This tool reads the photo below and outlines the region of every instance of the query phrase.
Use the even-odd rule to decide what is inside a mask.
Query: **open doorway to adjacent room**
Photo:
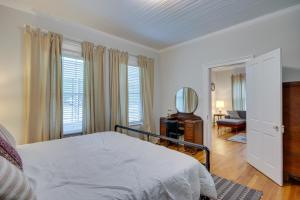
[[[246,126],[246,114],[247,110],[246,101],[246,77],[245,62],[240,64],[236,64],[216,67],[211,69],[211,94],[212,132],[212,140],[213,148],[215,148],[221,152],[229,152],[242,153],[243,157],[245,157],[247,139]]]

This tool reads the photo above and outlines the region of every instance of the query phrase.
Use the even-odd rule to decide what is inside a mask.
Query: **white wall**
[[[23,77],[22,54],[22,34],[24,25],[27,24],[51,31],[60,33],[69,38],[81,41],[88,41],[103,45],[109,48],[117,48],[128,52],[135,55],[144,55],[155,59],[156,66],[155,67],[156,78],[155,83],[155,111],[158,111],[157,101],[158,97],[157,93],[159,88],[158,87],[159,82],[157,72],[159,54],[155,51],[149,48],[122,39],[107,35],[107,34],[76,24],[58,20],[47,16],[36,14],[27,13],[2,6],[0,6],[0,88],[0,123],[4,124],[14,135],[16,138],[18,143],[23,143],[24,136],[23,133]],[[157,115],[155,119],[159,119]]]
[[[287,81],[291,79],[293,74],[286,70],[288,67],[294,69],[300,69],[300,6],[296,6],[270,15],[259,18],[255,20],[238,25],[183,44],[162,51],[160,55],[159,73],[160,77],[160,115],[165,116],[168,108],[173,104],[173,98],[176,91],[183,86],[187,86],[195,89],[199,96],[199,105],[196,113],[204,119],[203,114],[203,101],[208,95],[203,93],[202,80],[203,65],[206,64],[236,59],[251,55],[260,55],[277,48],[282,48],[282,59],[284,68],[284,80]]]
[[[227,70],[226,67],[221,67],[224,69],[220,70],[217,68],[212,70],[211,75],[211,81],[216,84],[215,85],[215,90],[212,94],[212,112],[213,114],[218,112],[218,110],[215,106],[215,101],[219,100],[223,100],[224,102],[224,107],[225,108],[221,109],[222,113],[227,114],[227,110],[228,111],[232,110],[232,84],[231,77],[233,74],[244,73],[245,73],[245,67],[241,67],[244,65],[239,65],[234,68],[230,65]]]
[[[218,112],[216,108],[216,99],[217,101],[216,92],[217,94],[216,89],[215,91],[211,91],[211,103],[212,109],[211,107],[212,113],[213,114]],[[213,73],[212,71],[211,76],[211,82],[214,83],[216,82],[216,73]],[[212,114],[212,118],[213,120],[213,116]]]
[[[231,110],[232,110],[232,100],[231,81],[231,76],[232,72],[229,70],[224,70],[226,71],[221,71],[211,72],[216,75],[214,80],[212,78],[212,80],[215,84],[215,88],[216,88],[214,92],[215,94],[215,101],[220,100],[224,101],[224,107],[221,111],[226,114],[226,111]],[[213,111],[212,113],[217,113],[218,111],[219,110],[215,107],[212,107]],[[214,103],[216,102],[211,102]]]
[[[300,68],[298,65],[298,68],[292,67],[288,67],[284,66],[283,71],[283,82],[287,82],[300,81]]]

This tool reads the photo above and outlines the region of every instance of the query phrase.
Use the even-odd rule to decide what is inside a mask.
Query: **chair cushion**
[[[241,119],[246,119],[246,111],[237,111],[237,112]]]
[[[174,120],[166,120],[165,124],[166,123],[167,132],[178,132],[178,122]]]
[[[240,117],[237,111],[227,111],[227,112],[231,119],[240,119]]]
[[[220,119],[222,120],[218,120],[217,123],[219,125],[241,125],[246,124],[246,120],[242,119]]]

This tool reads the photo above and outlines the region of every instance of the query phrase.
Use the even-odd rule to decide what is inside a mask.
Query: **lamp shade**
[[[224,101],[222,100],[217,100],[216,103],[216,108],[224,108]]]

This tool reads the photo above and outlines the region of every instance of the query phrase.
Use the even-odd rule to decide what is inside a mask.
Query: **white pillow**
[[[229,116],[230,116],[231,119],[240,119],[240,117],[237,111],[227,111]]]
[[[16,141],[15,139],[5,127],[1,124],[0,125],[0,136],[6,140],[4,141],[6,141],[12,146],[15,148],[16,146]]]
[[[1,156],[0,157],[0,186],[1,184],[0,190],[0,194],[1,200],[36,200],[36,197],[31,187],[29,182],[25,176],[22,171],[12,164],[7,160]]]

